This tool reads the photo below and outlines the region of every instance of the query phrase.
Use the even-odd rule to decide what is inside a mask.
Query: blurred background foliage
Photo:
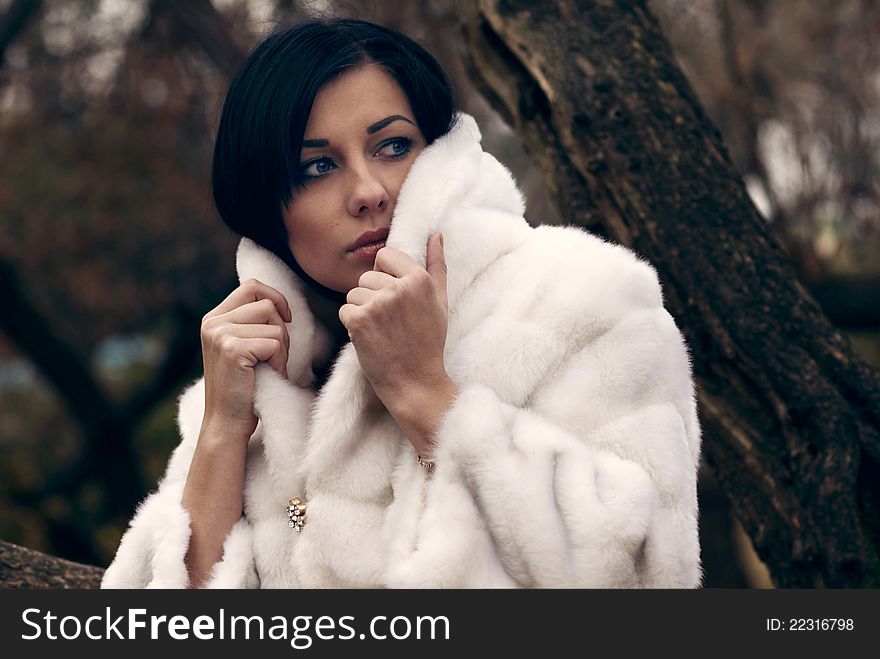
[[[214,216],[209,183],[212,138],[227,85],[246,52],[277,25],[320,13],[353,16],[395,26],[427,46],[451,73],[463,109],[478,117],[486,147],[513,170],[527,195],[529,222],[564,222],[518,141],[469,83],[462,65],[455,1],[296,2],[289,0],[0,0],[0,282],[4,303],[0,339],[0,538],[73,560],[108,565],[136,502],[156,483],[176,442],[176,397],[201,371],[198,337],[199,319],[235,286],[234,253],[237,241]],[[868,0],[655,0],[651,4],[699,98],[719,128],[755,202],[790,255],[804,283],[868,361],[880,368],[880,48],[880,3]],[[707,468],[700,473],[701,529],[707,586],[766,586],[770,583]]]

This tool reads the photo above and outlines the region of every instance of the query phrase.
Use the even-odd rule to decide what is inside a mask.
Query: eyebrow
[[[329,145],[329,141],[326,139],[316,139],[314,140],[303,140],[302,145],[303,148],[310,147],[325,147]]]
[[[412,121],[401,115],[391,115],[369,126],[366,131],[369,135],[377,132],[391,123],[398,120],[402,120],[414,125]]]
[[[366,130],[367,134],[373,134],[377,132],[395,121],[401,120],[411,124],[415,125],[411,120],[401,115],[391,115],[368,126]],[[302,148],[321,148],[329,145],[328,139],[311,139],[302,141]]]

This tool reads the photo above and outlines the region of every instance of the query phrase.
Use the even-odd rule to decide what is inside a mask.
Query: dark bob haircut
[[[213,197],[220,217],[233,231],[252,240],[279,256],[313,288],[336,301],[341,296],[311,279],[293,259],[288,246],[288,237],[282,218],[282,208],[289,204],[301,179],[299,160],[305,129],[314,100],[321,86],[353,68],[370,62],[384,68],[402,88],[408,98],[419,127],[428,144],[449,131],[457,110],[451,85],[442,67],[424,48],[397,31],[363,21],[336,18],[311,20],[274,32],[254,49],[234,78],[225,101],[215,143],[212,172]]]

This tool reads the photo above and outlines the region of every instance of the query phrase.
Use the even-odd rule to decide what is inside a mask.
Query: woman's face
[[[377,65],[369,64],[355,68],[321,88],[315,99],[305,131],[300,161],[306,187],[295,191],[290,205],[282,211],[293,256],[307,274],[320,283],[338,292],[346,293],[356,286],[361,274],[373,268],[376,246],[354,252],[351,247],[366,232],[385,230],[390,226],[399,191],[416,156],[426,145],[404,91],[386,71]]]

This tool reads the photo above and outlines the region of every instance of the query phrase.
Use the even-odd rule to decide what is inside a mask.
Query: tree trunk
[[[25,589],[36,588],[98,588],[104,571],[100,568],[71,562],[28,549],[0,540],[0,587]]]
[[[481,0],[463,5],[468,65],[480,89],[517,132],[544,175],[566,221],[576,223],[634,249],[659,269],[667,306],[686,335],[692,354],[704,440],[704,454],[779,587],[849,587],[878,585],[877,547],[880,536],[880,385],[877,374],[853,353],[845,336],[832,326],[798,280],[788,258],[752,204],[715,128],[704,113],[645,2],[565,0],[537,4],[523,0]]]

